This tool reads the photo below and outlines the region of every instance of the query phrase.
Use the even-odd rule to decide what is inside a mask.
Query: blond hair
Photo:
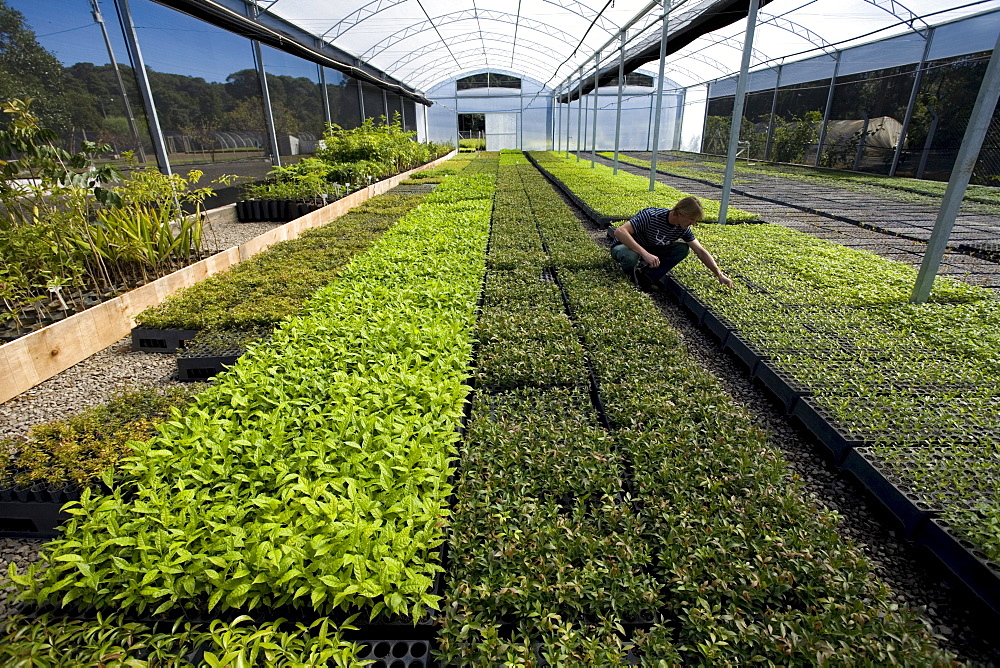
[[[692,196],[688,196],[679,200],[672,208],[675,212],[686,218],[697,221],[702,220],[704,213],[700,200],[696,197]]]

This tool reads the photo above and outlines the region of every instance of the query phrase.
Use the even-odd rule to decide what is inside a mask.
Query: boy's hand
[[[725,287],[730,288],[733,286],[733,280],[724,273],[720,273],[717,277],[718,281]]]

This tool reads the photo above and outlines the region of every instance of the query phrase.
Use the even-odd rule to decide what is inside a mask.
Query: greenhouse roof
[[[658,59],[663,9],[658,1],[638,0],[362,0],[160,0],[186,11],[214,6],[240,7],[249,15],[260,11],[262,21],[270,18],[295,26],[314,44],[332,48],[368,65],[385,80],[401,82],[412,91],[424,91],[446,79],[485,69],[514,71],[542,82],[547,88],[568,90],[572,98],[578,74],[591,74],[583,92],[591,89],[595,54],[601,52],[603,81],[615,77],[622,34],[626,41],[626,72]],[[907,32],[921,33],[929,25],[1000,7],[998,0],[761,0],[751,68],[832,52],[849,45]],[[749,0],[680,0],[669,3],[666,75],[683,86],[694,85],[724,77],[739,70]]]

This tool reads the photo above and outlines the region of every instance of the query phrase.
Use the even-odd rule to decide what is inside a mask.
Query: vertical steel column
[[[322,93],[325,124],[329,125],[332,123],[330,106],[328,94],[327,79],[326,80],[325,68],[321,65],[317,64],[317,65]]]
[[[936,110],[931,109],[932,118],[919,163],[915,177],[922,180],[923,177],[929,152],[933,143],[933,140],[939,120],[939,116]]]
[[[570,84],[567,80],[566,89],[566,95],[567,99],[566,106],[566,157],[569,158],[570,154],[570,149],[571,113],[572,109],[570,105],[571,101],[570,96]]]
[[[814,167],[819,165],[826,136],[837,77],[839,72],[839,67],[841,62],[842,52],[838,50],[836,57],[834,68],[829,89],[817,146],[816,156],[814,162]]]
[[[653,125],[653,135],[651,153],[649,184],[649,191],[654,192],[656,179],[655,180],[659,145],[660,125],[662,109],[663,82],[665,75],[665,64],[668,33],[668,13],[670,9],[670,0],[663,0],[663,12],[661,30],[661,40],[659,56],[659,64],[656,99],[655,119]]]
[[[387,98],[387,94],[385,89],[382,89],[383,108],[384,112],[385,124],[389,125],[392,121],[389,116],[389,112]]]
[[[517,124],[516,128],[518,141],[518,150],[523,150],[523,116],[524,112],[523,95],[523,86],[519,91],[519,112],[516,120]]]
[[[455,122],[456,142],[455,146],[456,150],[460,150],[460,139],[461,139],[459,127],[460,127],[460,116],[459,112],[457,81],[455,84],[455,91],[454,95],[455,105],[456,120]],[[488,136],[487,139],[488,142]]]
[[[601,51],[598,51],[595,55],[594,92],[593,121],[591,156],[591,168],[595,167],[596,153],[597,123],[598,107],[598,94],[599,72]]]
[[[853,171],[858,171],[866,148],[866,142],[870,120],[869,114],[866,109],[863,113],[864,124],[861,131],[854,161],[852,168]]]
[[[683,125],[683,121],[684,111],[686,107],[686,93],[687,89],[686,87],[681,90],[679,98],[679,104],[676,116],[674,136],[675,136],[675,140],[672,145],[673,150],[680,150]]]
[[[261,46],[259,41],[252,40],[254,58],[258,73],[261,90],[269,142],[270,142],[272,154],[272,164],[281,167],[280,153],[269,93],[263,59]],[[253,10],[256,11],[256,5]]]
[[[151,87],[142,56],[130,10],[128,0],[115,0],[115,4],[124,33],[127,47],[144,105],[152,140],[161,172],[168,175],[172,173],[169,161],[166,144],[158,118]]]
[[[552,151],[556,152],[561,149],[562,108],[559,105],[557,91],[553,91],[552,97],[553,117]]]
[[[1000,59],[997,54],[1000,49],[1000,36],[998,36],[965,133],[933,230],[926,249],[911,297],[912,303],[924,303],[928,299],[957,215],[1000,96]]]
[[[422,104],[420,105],[423,109],[423,115],[425,135],[425,141],[428,142],[430,141],[429,130],[429,118],[428,120],[430,106]]]
[[[774,124],[778,91],[780,86],[780,82],[783,66],[779,64],[777,70],[777,76],[774,88],[766,140],[765,150],[763,158],[766,161],[770,159],[770,152],[773,138]],[[750,157],[748,149],[748,158]]]
[[[578,163],[580,160],[581,143],[583,115],[583,96],[582,92],[583,78],[583,69],[582,65],[579,69],[578,96],[578,128],[576,152],[576,156]]]
[[[915,77],[901,129],[888,175],[891,177],[895,176],[901,155],[903,144],[907,135],[923,74],[933,38],[934,28],[928,28],[925,37],[925,46],[919,63],[915,72]]]
[[[748,73],[759,4],[758,0],[751,0],[747,23],[740,73],[737,84],[736,96],[734,102],[733,119],[731,125],[729,147],[718,222],[722,224],[726,224],[726,217],[731,191],[743,111],[745,94],[749,77]]]
[[[364,101],[363,94],[363,85],[360,79],[354,79],[357,83],[357,87],[358,93],[360,114],[362,125],[366,117]]]
[[[401,127],[405,132],[405,100],[402,95],[399,95],[400,101],[400,119]]]
[[[139,163],[145,163],[146,159],[143,144],[127,94],[106,26],[98,4],[97,0],[91,0],[93,18],[100,26],[111,64],[115,73],[117,85],[122,96],[123,104],[131,132],[136,142],[136,147]]]
[[[624,72],[624,63],[625,47],[626,35],[624,29],[620,34],[620,49],[618,75],[617,106],[616,116],[615,139],[614,150],[613,173],[617,174],[619,162],[619,154],[621,127],[622,107],[623,87],[625,75]]]

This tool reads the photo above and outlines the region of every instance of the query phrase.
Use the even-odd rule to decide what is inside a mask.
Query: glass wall
[[[207,181],[226,173],[251,178],[262,178],[272,166],[261,89],[250,41],[148,0],[134,0],[130,3],[138,38],[150,79],[153,97],[172,169],[183,174],[193,168],[205,172]]]
[[[279,150],[283,164],[287,158],[315,153],[316,143],[322,136],[325,124],[325,119],[318,65],[272,48],[264,46],[262,52]]]
[[[361,82],[363,94],[365,118],[374,118],[376,123],[382,123],[386,115],[385,106],[385,102],[382,89],[370,84]]]
[[[358,81],[330,68],[324,68],[326,77],[326,92],[330,110],[330,122],[344,128],[353,128],[359,126],[361,122],[360,105],[358,94]]]
[[[401,99],[399,95],[395,93],[387,92],[386,95],[386,99],[388,106],[388,119],[391,121],[396,121],[398,113],[398,119],[402,124],[402,108]]]
[[[41,125],[57,132],[59,146],[73,152],[80,151],[83,140],[108,145],[100,157],[122,165],[125,152],[132,152],[140,163],[155,161],[146,117],[113,2],[106,0],[97,3],[99,12],[92,13],[91,3],[78,0],[53,0],[43,3],[26,0],[8,0],[0,9],[0,101],[33,98],[31,110],[39,119]]]

